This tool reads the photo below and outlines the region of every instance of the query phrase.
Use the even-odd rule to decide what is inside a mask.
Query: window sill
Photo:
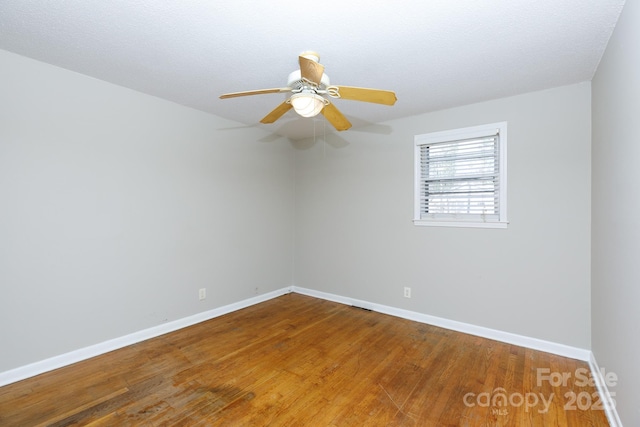
[[[461,221],[427,220],[413,220],[414,225],[419,226],[451,227],[466,228],[507,228],[508,224],[508,221],[496,222],[483,222]]]

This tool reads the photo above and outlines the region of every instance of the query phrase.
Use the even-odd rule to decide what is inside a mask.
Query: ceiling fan
[[[219,97],[223,99],[262,94],[291,92],[292,95],[263,118],[260,122],[266,124],[275,122],[292,108],[300,115],[304,117],[313,117],[320,113],[339,131],[348,130],[352,125],[347,119],[328,98],[338,98],[389,105],[393,105],[397,99],[393,91],[356,87],[331,85],[329,78],[324,72],[324,66],[319,63],[319,56],[317,52],[307,51],[299,55],[299,69],[289,74],[287,87],[256,90],[224,94]]]

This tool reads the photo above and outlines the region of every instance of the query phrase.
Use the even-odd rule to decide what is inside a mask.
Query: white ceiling
[[[286,86],[288,74],[297,68],[297,54],[307,50],[318,51],[333,84],[395,90],[399,101],[392,107],[338,99],[335,103],[355,127],[475,102],[591,80],[621,11],[625,0],[406,0],[394,2],[379,0],[327,0],[316,3],[282,0],[266,2],[253,0],[214,1],[144,0],[1,0],[0,5],[0,48],[250,125],[254,125],[295,140],[313,134],[314,119],[303,119],[291,111],[273,125],[262,125],[257,122],[282,101],[286,95],[274,94],[219,100],[220,93]]]

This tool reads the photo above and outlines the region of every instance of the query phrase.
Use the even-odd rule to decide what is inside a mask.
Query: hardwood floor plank
[[[54,417],[49,419],[44,423],[38,424],[37,427],[43,426],[55,425],[61,422],[68,423],[71,418],[80,414],[85,411],[100,405],[130,391],[126,388],[122,388],[88,403],[79,406],[75,406],[72,410],[58,414]],[[87,417],[78,417],[82,419]]]
[[[582,382],[575,370],[589,368],[582,362],[301,295],[291,294],[26,380],[0,388],[0,425],[5,426],[115,426],[521,426],[607,426],[605,414],[586,405],[596,398],[594,386]],[[567,381],[559,383],[539,378],[542,371],[551,376],[568,375]],[[523,403],[526,397],[551,400],[546,410],[541,402],[528,406]]]

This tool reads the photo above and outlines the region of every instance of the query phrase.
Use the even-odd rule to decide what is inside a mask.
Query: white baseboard
[[[622,427],[622,423],[617,412],[615,405],[615,394],[609,391],[606,380],[603,375],[603,372],[596,361],[595,356],[591,352],[589,363],[593,378],[608,420],[611,427]]]
[[[37,362],[0,373],[0,386],[6,385],[75,363],[152,338],[171,332],[257,304],[291,292],[291,286],[244,300],[163,324],[120,337],[56,356]]]
[[[214,309],[153,327],[124,336],[83,348],[4,372],[0,372],[0,386],[6,385],[109,352],[130,345],[193,325],[244,308],[293,292],[348,305],[352,305],[398,317],[507,343],[589,362],[595,375],[601,371],[593,368],[596,364],[591,360],[593,356],[589,350],[574,347],[469,324],[420,313],[319,291],[299,287],[291,286]]]
[[[592,352],[589,350],[515,334],[456,321],[402,309],[355,299],[299,287],[293,286],[292,291],[298,293],[344,304],[357,306],[386,314],[469,334],[499,341],[575,359],[589,362]]]

